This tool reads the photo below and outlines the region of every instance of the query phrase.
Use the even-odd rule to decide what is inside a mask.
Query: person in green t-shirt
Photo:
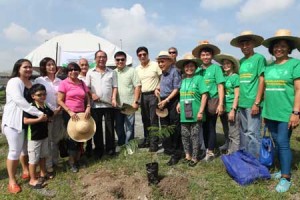
[[[260,46],[262,41],[263,41],[263,37],[254,34],[250,31],[243,31],[241,35],[232,39],[230,43],[232,46],[239,47],[244,55],[244,56],[240,61],[239,77],[240,77],[239,97],[238,104],[239,110],[241,139],[240,144],[240,148],[252,153],[252,147],[249,145],[252,143],[250,138],[254,138],[256,140],[260,139],[261,116],[261,109],[260,104],[262,100],[263,92],[263,83],[264,79],[263,74],[266,63],[266,59],[261,54],[254,52],[254,48]],[[259,149],[255,148],[255,157],[258,153]]]
[[[275,143],[276,151],[275,155],[278,155],[280,166],[280,171],[273,174],[272,177],[280,180],[278,184],[275,188],[277,192],[284,192],[288,191],[291,185],[291,175],[292,153],[290,147],[290,138],[292,133],[292,129],[299,125],[300,105],[300,60],[289,57],[289,54],[291,54],[292,50],[296,48],[297,43],[300,44],[300,38],[291,36],[291,32],[285,29],[281,29],[276,32],[275,36],[265,40],[262,44],[268,48],[270,54],[275,57],[275,61],[267,66],[265,70],[265,80],[264,78],[265,94],[264,107],[262,115]]]
[[[177,112],[180,113],[181,130],[183,147],[185,152],[185,157],[184,162],[188,163],[188,166],[194,167],[198,163],[199,159],[199,150],[201,149],[205,151],[205,149],[203,137],[202,122],[205,121],[205,114],[204,112],[207,99],[207,94],[208,90],[204,82],[203,77],[195,74],[196,69],[201,63],[201,61],[190,54],[186,54],[184,58],[176,63],[177,67],[185,74],[185,78],[182,80],[180,90],[180,101],[176,108]]]
[[[239,121],[239,117],[236,113],[238,105],[239,89],[239,75],[237,74],[239,67],[239,61],[231,55],[225,54],[218,54],[213,58],[222,65],[225,76],[225,113],[222,115],[220,117],[224,130],[228,130],[226,135],[225,131],[224,131],[225,139],[225,144],[218,149],[220,149],[223,147],[229,154],[239,150],[240,140]]]
[[[220,49],[216,46],[211,44],[207,41],[202,41],[192,52],[195,57],[199,58],[202,62],[201,67],[197,69],[196,73],[203,77],[206,85],[209,91],[209,95],[206,112],[208,116],[206,122],[203,123],[204,139],[207,150],[204,160],[207,161],[213,160],[215,156],[214,151],[216,143],[216,125],[217,117],[223,114],[224,110],[224,87],[223,83],[225,82],[223,72],[220,66],[212,63],[212,60],[214,56],[220,53]]]

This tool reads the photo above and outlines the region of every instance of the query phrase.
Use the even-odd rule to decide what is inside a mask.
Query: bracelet
[[[300,115],[300,111],[292,111],[292,114],[296,115]]]
[[[88,107],[92,107],[89,105],[85,106]]]

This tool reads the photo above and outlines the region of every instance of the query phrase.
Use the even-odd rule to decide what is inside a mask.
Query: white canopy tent
[[[95,65],[94,64],[94,53],[100,49],[106,52],[108,57],[107,66],[115,66],[114,55],[118,51],[122,51],[119,47],[104,39],[100,37],[91,34],[85,33],[71,33],[57,36],[47,41],[38,47],[28,54],[25,58],[29,59],[32,62],[33,66],[39,66],[39,62],[45,57],[50,57],[57,61],[56,62],[58,66],[65,66],[69,62],[73,61],[77,61],[81,58],[87,58],[91,66]],[[127,57],[126,65],[132,65],[132,57],[126,53]]]

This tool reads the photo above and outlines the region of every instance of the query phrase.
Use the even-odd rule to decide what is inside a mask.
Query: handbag
[[[243,150],[239,150],[231,154],[226,155],[222,155],[221,158],[228,174],[239,184],[242,185],[247,185],[254,182],[255,180],[262,179],[268,179],[272,178],[267,167],[263,165],[253,156],[249,153]]]
[[[217,108],[219,104],[219,98],[209,98],[207,104],[207,109],[208,113],[214,115],[216,114]]]
[[[261,141],[260,149],[259,162],[263,165],[269,167],[273,165],[274,159],[274,144],[270,134],[270,132],[268,137],[266,134],[267,130],[267,126],[265,126],[264,129],[264,133],[263,137]]]

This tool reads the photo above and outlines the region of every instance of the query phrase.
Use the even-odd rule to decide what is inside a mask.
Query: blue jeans
[[[135,114],[129,115],[122,114],[120,111],[116,111],[115,115],[116,123],[115,129],[118,137],[118,145],[120,146],[128,143],[128,141],[134,138],[134,130],[135,118]]]
[[[291,129],[288,129],[288,122],[283,122],[266,119],[266,124],[269,130],[270,131],[275,144],[275,155],[277,155],[279,159],[280,163],[281,174],[288,175],[290,175],[292,159],[292,153],[290,147],[290,138],[292,133]]]
[[[247,135],[251,135],[256,138],[259,139],[260,137],[261,117],[261,113],[260,113],[256,115],[251,115],[251,108],[240,108],[238,112],[239,113],[240,125],[240,149],[246,149],[246,147],[248,139]]]

